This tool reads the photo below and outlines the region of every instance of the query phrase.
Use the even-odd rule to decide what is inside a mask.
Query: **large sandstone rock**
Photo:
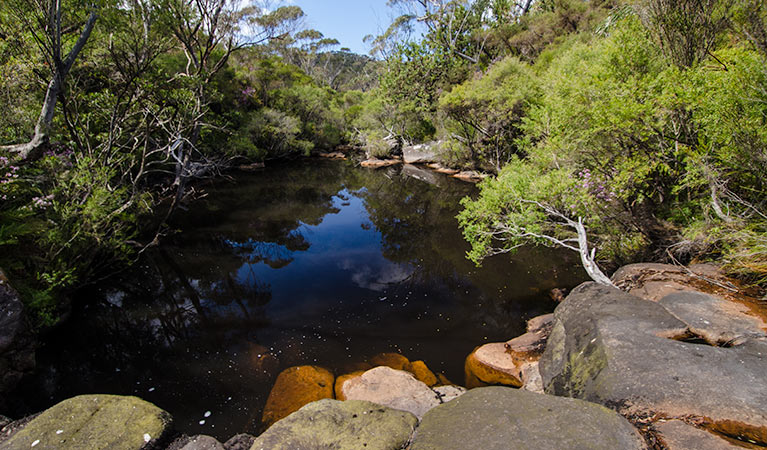
[[[349,379],[342,385],[341,390],[346,400],[363,400],[386,406],[391,408],[410,412],[419,418],[429,410],[441,403],[438,395],[424,383],[419,381],[410,373],[382,366],[370,370],[357,377]]]
[[[727,441],[723,438],[685,423],[679,420],[663,421],[656,424],[656,436],[660,440],[667,450],[688,450],[692,449],[699,450],[742,450],[744,447],[737,446]]]
[[[402,161],[394,159],[383,159],[385,160],[377,159],[369,159],[363,161],[360,163],[361,167],[365,168],[369,168],[376,169],[396,165],[402,163]]]
[[[10,286],[4,274],[0,268],[0,408],[2,404],[3,394],[13,389],[25,374],[32,372],[35,367],[35,356],[36,344],[27,326],[23,305],[17,292]]]
[[[171,418],[169,414],[152,404],[135,397],[128,397],[108,395],[83,395],[66,400],[48,409],[25,425],[0,446],[5,450],[57,449],[88,450],[92,449],[133,450],[153,447],[165,434],[169,429]]]
[[[267,427],[294,412],[309,403],[323,399],[332,399],[334,395],[334,375],[324,368],[313,366],[299,366],[286,369],[279,374],[267,400],[263,415],[262,421]]]
[[[602,406],[578,400],[544,395],[502,387],[486,387],[472,390],[452,401],[433,409],[425,415],[414,437],[410,450],[463,450],[467,449],[500,450],[528,449],[543,450],[580,449],[629,450],[646,448],[644,441],[628,421],[614,412]]]
[[[305,406],[298,411],[279,421],[256,439],[250,450],[357,450],[361,449],[380,450],[401,450],[409,440],[418,422],[417,418],[408,412],[390,409],[370,402],[350,400],[344,402],[333,400],[321,400]]]
[[[465,384],[468,389],[472,388],[493,385],[504,385],[516,387],[521,387],[523,383],[521,377],[521,366],[516,363],[508,352],[504,343],[490,343],[476,348],[465,360]]]
[[[406,164],[431,163],[436,161],[437,157],[437,153],[442,142],[432,142],[428,143],[403,147],[403,159]]]
[[[630,415],[692,418],[709,429],[767,445],[767,357],[767,345],[762,337],[747,337],[728,349],[677,340],[689,340],[692,333],[690,324],[671,314],[662,304],[644,300],[612,288],[587,282],[577,288],[556,308],[554,328],[539,366],[546,393],[574,397],[609,406]]]

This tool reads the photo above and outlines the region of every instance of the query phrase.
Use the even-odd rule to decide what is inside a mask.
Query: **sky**
[[[355,53],[368,54],[370,49],[368,45],[363,42],[363,37],[369,34],[377,35],[390,24],[393,13],[386,5],[386,0],[294,0],[284,2],[301,7],[306,14],[306,27],[320,31],[325,37],[337,39],[341,44],[339,48],[348,47]]]

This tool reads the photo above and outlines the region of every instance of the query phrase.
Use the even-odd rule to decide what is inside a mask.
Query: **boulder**
[[[406,146],[402,148],[404,162],[407,164],[422,164],[435,162],[437,158],[437,153],[442,142],[431,142],[422,144],[410,146]]]
[[[618,269],[611,278],[614,284],[621,289],[631,294],[647,300],[656,301],[670,294],[683,291],[699,291],[731,299],[737,288],[731,281],[725,277],[717,267],[709,264],[692,265],[688,268],[673,265],[650,263],[639,263],[624,266]]]
[[[460,396],[467,392],[467,389],[459,386],[449,385],[444,385],[433,388],[434,391],[437,395],[441,403],[445,403],[459,397]]]
[[[0,270],[0,408],[2,406],[4,394],[12,390],[25,375],[31,373],[35,367],[35,357],[36,343],[27,325],[23,304],[18,294],[10,285],[4,273]]]
[[[522,365],[521,370],[521,375],[523,384],[521,388],[528,391],[543,394],[544,390],[542,380],[539,369],[539,361],[529,362]]]
[[[505,348],[515,362],[537,361],[544,351],[546,342],[548,338],[548,334],[540,331],[533,333],[529,332],[508,341],[504,345]]]
[[[223,444],[222,444],[216,439],[210,436],[202,435],[198,435],[192,437],[188,439],[184,446],[182,446],[180,450],[226,450]]]
[[[322,399],[331,399],[335,396],[333,391],[334,383],[334,375],[326,369],[315,366],[299,366],[286,369],[280,373],[268,397],[262,417],[262,421],[267,427],[296,411],[306,404]]]
[[[130,450],[153,448],[165,435],[169,429],[171,418],[167,412],[139,398],[108,395],[83,395],[60,402],[33,419],[20,429],[2,444],[2,448],[8,450],[27,450],[33,447],[37,450],[44,449],[97,449]]]
[[[413,439],[410,450],[456,450],[473,449],[496,450],[531,449],[541,450],[582,449],[629,450],[646,448],[643,439],[628,421],[616,413],[602,406],[578,400],[544,395],[503,387],[486,387],[472,390],[454,400],[434,408],[425,415]]]
[[[360,163],[361,167],[366,168],[372,168],[374,169],[386,167],[394,165],[401,164],[402,161],[394,159],[387,159],[383,160],[377,159],[368,159]]]
[[[254,440],[255,442],[256,437],[245,433],[241,433],[236,435],[232,437],[224,443],[225,450],[248,450],[252,447]]]
[[[366,372],[360,376],[350,379],[343,384],[341,388],[343,396],[346,400],[363,400],[386,406],[390,408],[407,411],[420,418],[430,409],[440,404],[440,398],[435,392],[425,384],[415,379],[413,375],[407,372],[386,367],[380,366]]]
[[[629,416],[679,418],[694,420],[709,429],[737,438],[767,444],[767,360],[767,343],[760,337],[748,337],[728,348],[701,345],[702,339],[688,342],[693,327],[668,311],[663,304],[644,300],[611,287],[586,282],[577,288],[556,308],[554,327],[539,366],[545,391],[550,394],[579,398],[609,406]]]
[[[432,387],[439,384],[439,380],[435,374],[428,368],[424,361],[419,360],[409,363],[405,368],[406,371],[411,373],[418,380],[430,387]]]
[[[526,328],[527,333],[545,333],[546,335],[550,334],[551,330],[553,327],[554,318],[554,314],[550,313],[532,318],[527,321]]]
[[[392,409],[369,402],[351,400],[342,402],[335,400],[322,400],[307,405],[296,412],[279,421],[256,439],[250,450],[324,450],[328,449],[343,450],[398,450],[404,448],[408,442],[418,422],[417,418],[408,412]]]
[[[410,366],[410,362],[408,358],[398,353],[381,353],[372,357],[367,361],[373,366],[371,367],[384,366],[399,370],[406,370]]]
[[[465,386],[470,389],[472,388],[493,385],[504,385],[516,387],[522,387],[521,373],[520,368],[512,358],[510,354],[506,352],[506,348],[504,343],[490,343],[476,348],[465,360]]]
[[[351,373],[340,376],[336,378],[334,388],[335,398],[338,400],[346,400],[346,397],[344,393],[342,388],[345,382],[354,378],[360,377],[362,375],[367,371],[364,370],[359,370]]]
[[[659,441],[664,445],[666,450],[742,450],[744,447],[737,446],[729,442],[721,437],[688,424],[680,420],[672,420],[657,423],[655,426],[656,436]]]

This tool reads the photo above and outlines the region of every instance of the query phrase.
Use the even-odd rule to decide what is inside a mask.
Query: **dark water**
[[[191,434],[205,433],[225,439],[238,432],[259,432],[261,411],[277,373],[287,367],[304,364],[322,365],[340,373],[350,365],[382,352],[399,352],[413,360],[422,359],[434,371],[462,384],[464,359],[477,344],[508,339],[523,332],[525,319],[554,310],[547,294],[551,288],[575,286],[584,276],[570,253],[540,249],[524,249],[514,256],[490,258],[480,270],[464,258],[468,246],[463,240],[455,218],[461,197],[477,194],[475,186],[412,168],[369,171],[345,162],[309,161],[271,168],[261,173],[240,176],[205,187],[206,195],[175,220],[178,233],[166,239],[160,248],[148,253],[137,268],[80,294],[72,319],[47,340],[38,357],[39,373],[18,391],[17,413],[37,411],[67,397],[84,393],[135,394],[173,413],[178,430]]]

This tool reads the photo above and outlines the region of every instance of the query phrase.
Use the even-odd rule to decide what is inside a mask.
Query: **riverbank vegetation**
[[[544,0],[516,2],[505,0],[389,0],[398,17],[385,32],[368,38],[374,58],[339,49],[338,42],[303,26],[303,12],[295,6],[250,5],[237,9],[228,0],[132,0],[120,3],[41,0],[10,0],[0,3],[0,94],[6,107],[0,123],[0,260],[40,324],[52,324],[63,311],[58,298],[129,263],[168,233],[167,218],[197,195],[194,180],[216,176],[229,166],[331,149],[343,144],[362,145],[370,156],[386,157],[406,145],[438,140],[443,164],[493,173],[459,218],[475,261],[531,242],[580,250],[585,262],[609,268],[632,261],[716,259],[751,282],[767,282],[767,31],[767,8],[758,0]]]

